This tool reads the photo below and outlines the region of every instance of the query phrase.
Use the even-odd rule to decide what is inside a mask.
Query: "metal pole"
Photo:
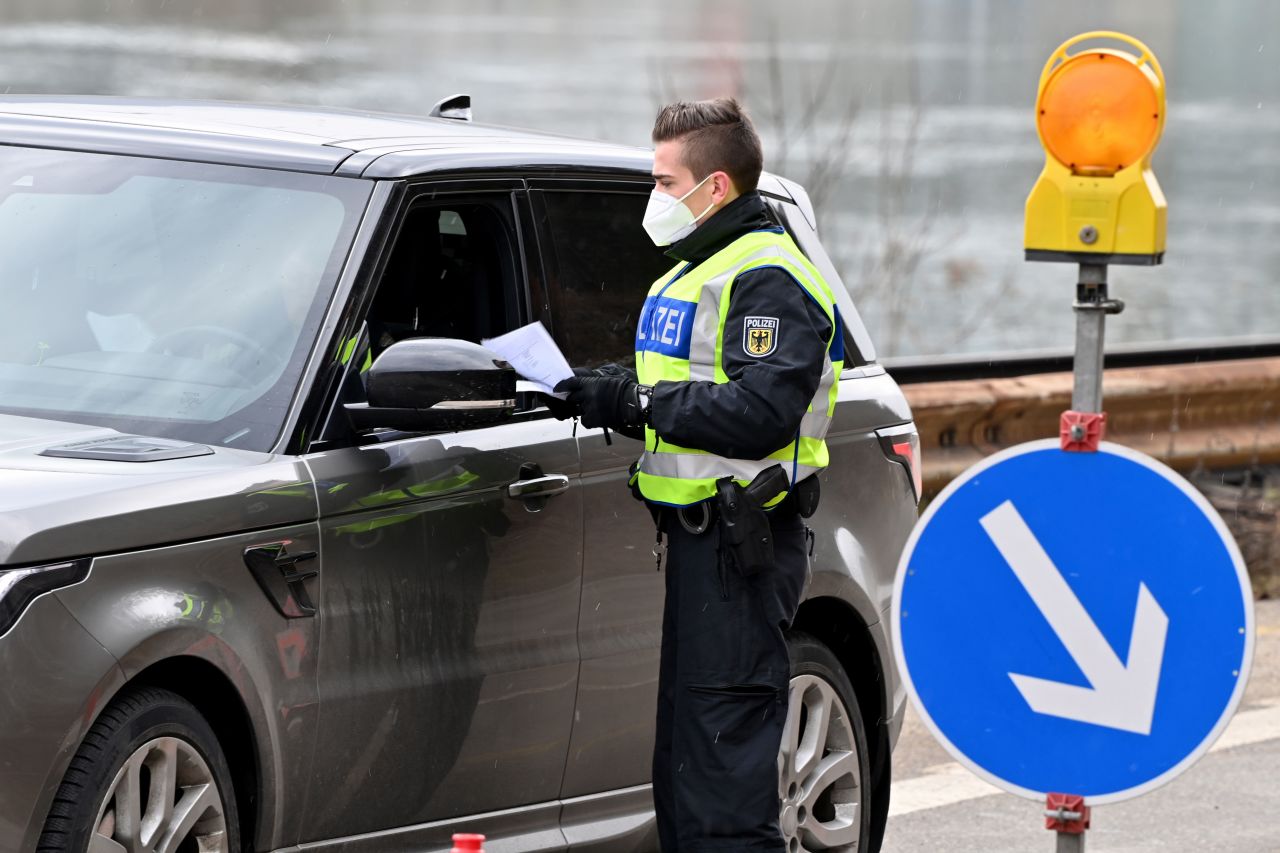
[[[1085,853],[1085,835],[1091,823],[1090,808],[1084,804],[1084,799],[1077,796],[1073,797],[1050,793],[1047,798],[1044,814],[1046,821],[1046,828],[1054,830],[1056,835],[1056,853]]]
[[[1077,318],[1072,409],[1079,412],[1102,413],[1102,383],[1105,322],[1106,313],[1117,313],[1122,304],[1108,299],[1107,288],[1107,266],[1102,264],[1080,264],[1076,300],[1074,307]]]
[[[1073,363],[1073,380],[1072,411],[1080,413],[1102,415],[1103,392],[1102,388],[1106,314],[1122,312],[1124,303],[1109,298],[1107,287],[1107,266],[1103,264],[1081,263],[1079,269],[1076,300],[1073,306],[1077,317],[1075,355]],[[1080,811],[1068,811],[1061,804],[1061,795],[1050,794],[1050,803],[1058,799],[1059,807],[1044,814],[1051,819],[1049,826],[1056,829],[1056,853],[1085,853],[1085,832],[1089,825],[1088,810],[1082,799],[1077,799]],[[1076,442],[1084,441],[1090,431],[1086,424],[1072,423],[1069,438]],[[1100,430],[1095,434],[1092,449],[1096,449]]]
[[[1063,832],[1056,832],[1057,837],[1055,853],[1084,853],[1085,849],[1085,833],[1081,832],[1075,834]]]

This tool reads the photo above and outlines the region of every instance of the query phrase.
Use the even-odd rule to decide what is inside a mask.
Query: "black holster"
[[[716,496],[721,532],[721,558],[726,560],[746,577],[772,567],[774,563],[773,533],[763,505],[787,490],[789,482],[782,465],[774,465],[760,473],[747,487],[742,487],[730,476],[716,481]]]
[[[802,480],[793,487],[788,499],[792,501],[796,512],[803,518],[810,518],[816,513],[820,500],[820,481],[816,475]]]

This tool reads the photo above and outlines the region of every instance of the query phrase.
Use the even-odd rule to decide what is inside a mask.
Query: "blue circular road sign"
[[[1253,650],[1253,604],[1246,570],[1235,541],[1207,500],[1179,475],[1150,457],[1107,442],[1095,453],[1063,452],[1055,438],[1012,447],[967,470],[933,501],[911,535],[898,567],[893,610],[894,645],[904,682],[924,721],[948,751],[976,774],[1011,793],[1042,800],[1048,792],[1082,795],[1093,805],[1133,798],[1177,776],[1206,751],[1226,726],[1244,691]]]

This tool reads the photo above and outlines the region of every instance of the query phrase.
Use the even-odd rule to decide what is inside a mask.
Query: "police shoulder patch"
[[[778,318],[761,316],[749,316],[744,319],[743,338],[743,349],[749,355],[755,357],[765,357],[775,351],[777,344],[780,324]]]

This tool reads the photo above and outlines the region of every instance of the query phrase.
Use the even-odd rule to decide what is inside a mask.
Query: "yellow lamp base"
[[[1124,263],[1149,265],[1159,263],[1165,250],[1167,211],[1165,198],[1146,159],[1110,176],[1078,175],[1052,158],[1046,158],[1046,165],[1026,201],[1024,240],[1028,260],[1056,260],[1091,263]],[[1117,260],[1107,261],[1100,256],[1112,256]]]

